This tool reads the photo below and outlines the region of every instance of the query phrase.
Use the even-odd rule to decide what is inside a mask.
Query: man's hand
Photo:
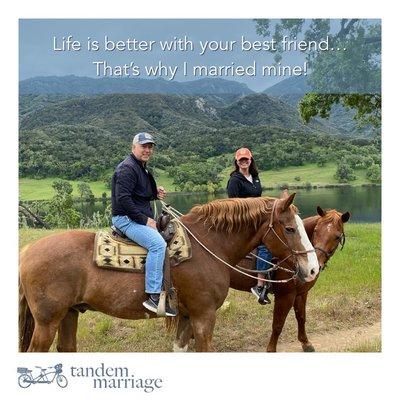
[[[150,218],[148,218],[147,223],[146,225],[152,228],[157,230],[156,221]]]
[[[167,194],[165,190],[162,186],[161,186],[157,188],[157,198],[161,200],[164,199],[164,198],[166,195]]]

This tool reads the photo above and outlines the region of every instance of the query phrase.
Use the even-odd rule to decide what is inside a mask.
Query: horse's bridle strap
[[[266,238],[270,231],[272,231],[277,239],[289,249],[293,256],[306,254],[311,252],[315,252],[315,248],[307,250],[300,251],[291,249],[289,245],[284,241],[282,239],[278,234],[273,227],[273,223],[275,209],[277,200],[275,200],[272,207],[270,222],[269,221],[268,229],[262,238],[262,242]]]

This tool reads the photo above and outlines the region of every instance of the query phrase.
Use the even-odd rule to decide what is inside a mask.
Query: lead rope
[[[202,247],[210,254],[225,265],[241,274],[247,276],[256,280],[260,280],[265,282],[278,283],[286,283],[294,279],[295,271],[285,269],[286,271],[290,271],[293,275],[291,278],[280,280],[272,280],[264,278],[259,278],[249,274],[239,269],[241,267],[237,265],[233,266],[222,259],[210,250],[202,243],[200,241],[189,229],[189,228],[184,225],[180,219],[183,214],[161,200],[160,201],[163,206],[172,216],[176,218],[179,224],[183,226],[183,227],[195,240],[198,244]],[[277,269],[282,268],[275,264],[271,263]],[[282,262],[290,257],[291,256],[287,256]],[[267,233],[270,231],[268,229]],[[265,237],[266,235],[262,236]]]

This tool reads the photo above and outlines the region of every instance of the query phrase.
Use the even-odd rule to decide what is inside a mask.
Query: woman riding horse
[[[231,173],[227,185],[227,190],[229,198],[235,198],[260,197],[262,194],[262,187],[255,161],[250,150],[246,148],[239,148],[235,154],[235,168]],[[257,284],[251,288],[251,291],[258,300],[260,304],[264,305],[270,303],[267,295],[269,286],[263,279],[266,276],[260,273],[258,276]],[[257,247],[258,253],[258,257],[256,263],[256,270],[263,271],[268,269],[272,266],[267,263],[271,262],[273,257],[271,253],[263,244]],[[263,293],[264,287],[265,286],[265,293]]]

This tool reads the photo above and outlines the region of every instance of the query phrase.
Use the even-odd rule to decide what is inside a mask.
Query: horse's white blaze
[[[317,257],[315,251],[311,251],[306,254],[307,255],[308,265],[307,264],[308,270],[308,276],[304,279],[307,281],[312,281],[316,276],[319,271],[319,265]],[[314,250],[314,249],[311,243],[305,230],[304,225],[301,219],[298,215],[295,215],[295,219],[297,226],[301,239],[301,243],[305,250]],[[310,271],[314,269],[315,273],[312,277],[310,274]]]

